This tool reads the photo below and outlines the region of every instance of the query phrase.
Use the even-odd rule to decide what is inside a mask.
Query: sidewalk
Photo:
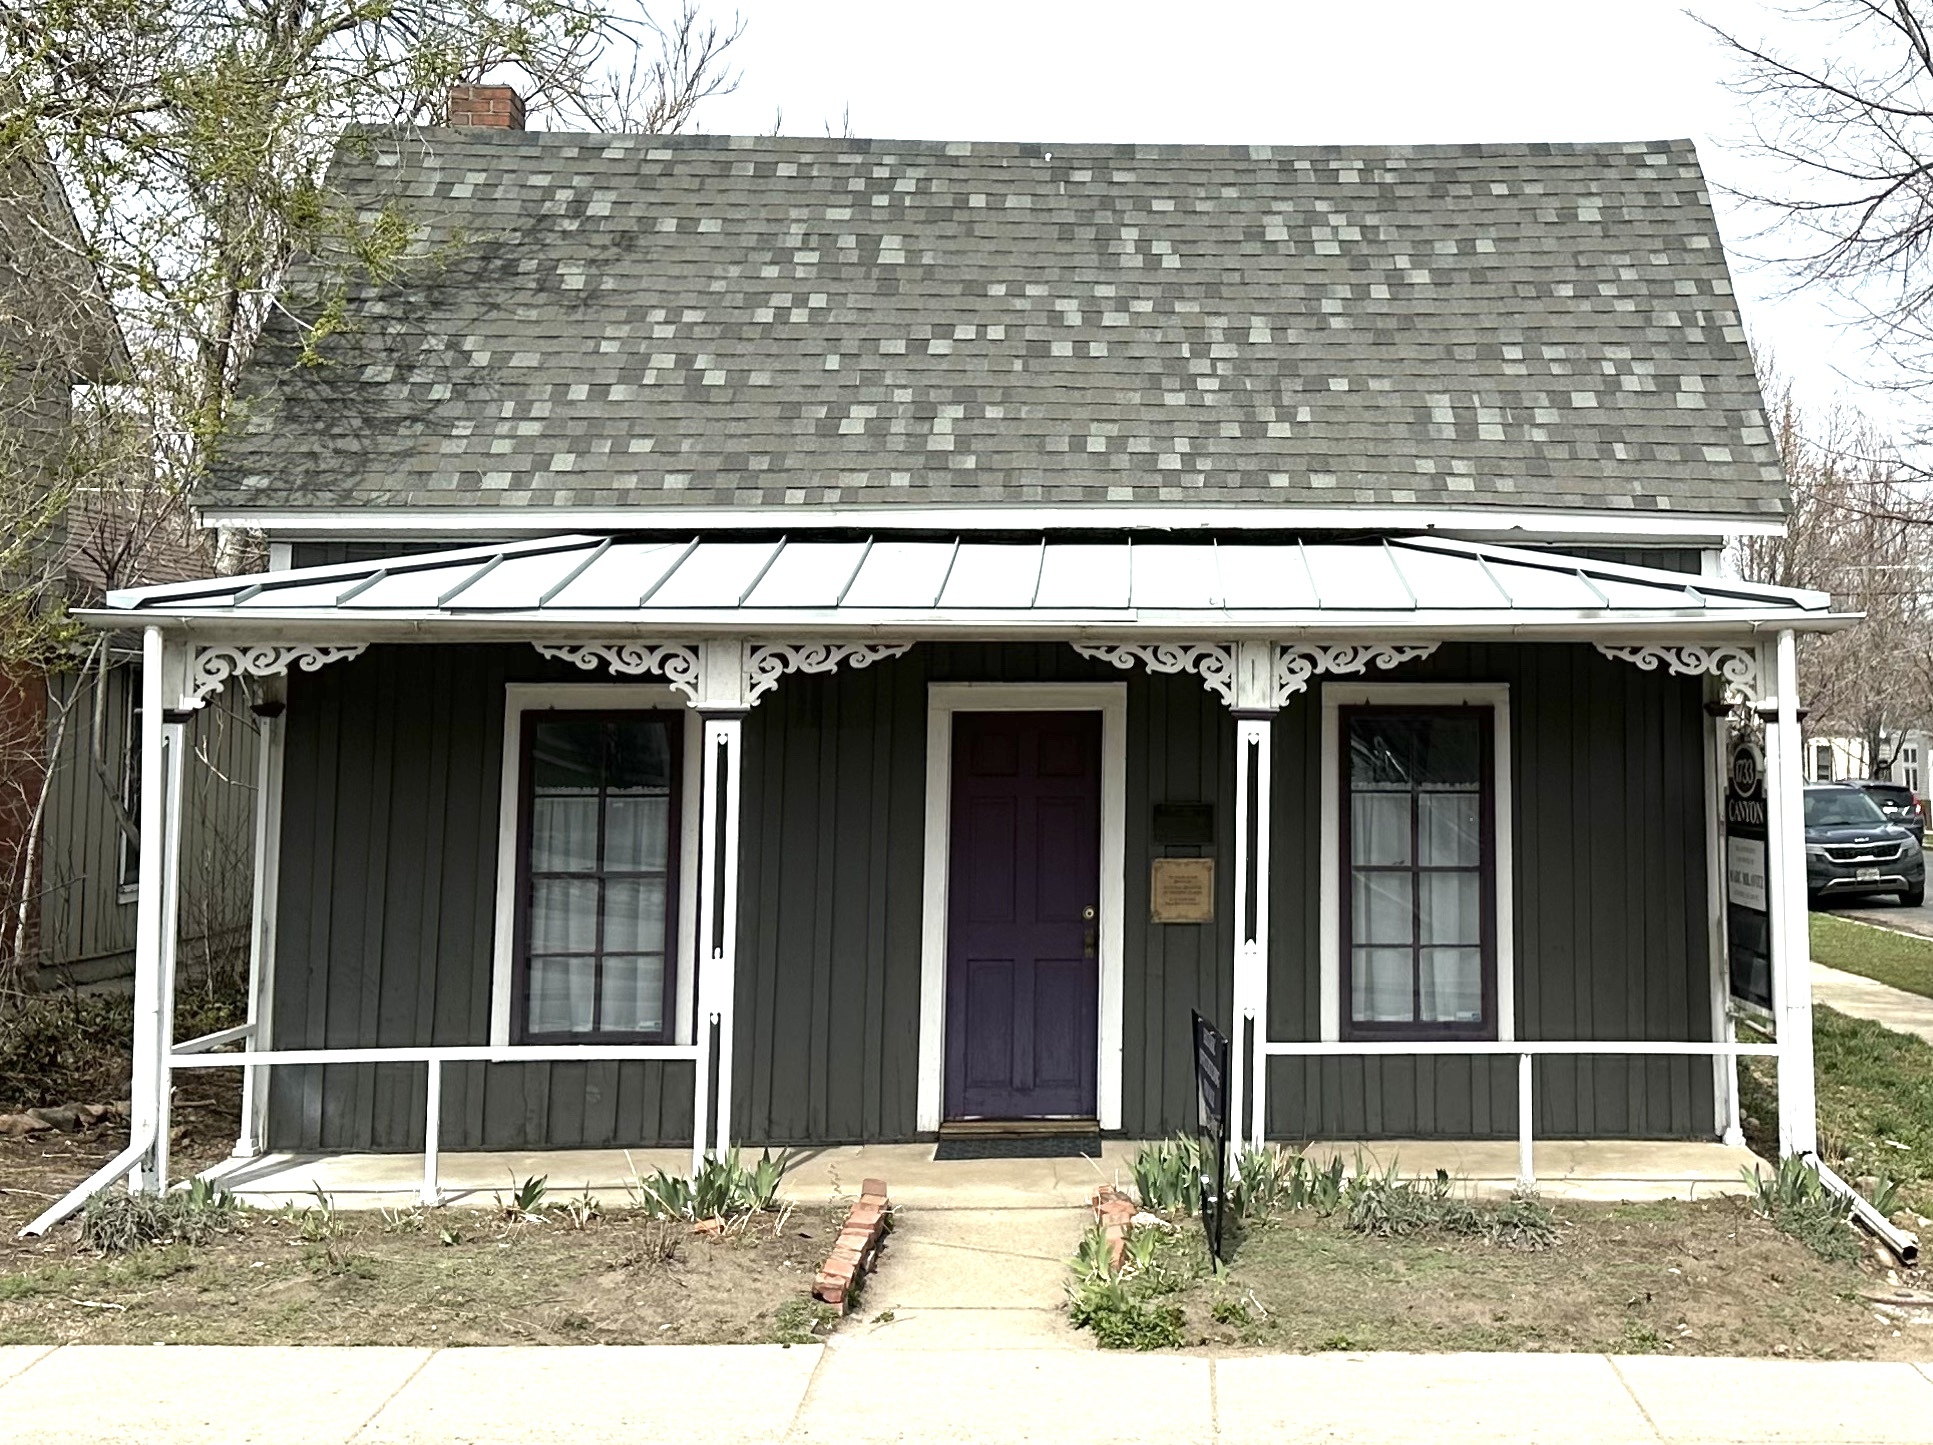
[[[424,1350],[176,1347],[0,1347],[0,1416],[9,1445],[138,1441],[148,1445],[298,1445],[604,1442],[666,1434],[693,1445],[892,1440],[1161,1442],[1428,1441],[1647,1442],[1933,1442],[1933,1377],[1907,1364],[1556,1355],[1143,1356],[1048,1348],[880,1350],[842,1338],[825,1347],[760,1346]]]
[[[1813,1000],[1847,1015],[1873,1021],[1900,1032],[1911,1033],[1933,1044],[1933,998],[1899,989],[1862,976],[1833,969],[1815,962],[1811,966]]]

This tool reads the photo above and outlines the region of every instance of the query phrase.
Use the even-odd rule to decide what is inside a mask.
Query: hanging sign
[[[1772,1007],[1767,863],[1768,841],[1765,764],[1762,750],[1751,730],[1743,729],[1733,735],[1728,761],[1724,816],[1724,858],[1729,977],[1732,997],[1746,1005],[1769,1012]]]

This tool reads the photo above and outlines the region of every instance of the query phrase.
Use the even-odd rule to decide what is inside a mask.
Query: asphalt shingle
[[[1701,173],[1690,142],[1380,148],[1057,146],[428,130],[354,135],[338,151],[331,184],[365,213],[387,206],[416,230],[420,259],[393,283],[352,289],[346,323],[307,365],[294,321],[274,319],[243,385],[243,406],[198,502],[222,510],[333,507],[770,507],[796,505],[1473,506],[1777,517],[1785,493]],[[298,265],[285,292],[298,317],[318,306],[317,268]]]

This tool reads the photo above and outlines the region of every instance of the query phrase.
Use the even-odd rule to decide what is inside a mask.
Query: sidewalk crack
[[[822,1372],[833,1347],[828,1344],[821,1344],[819,1358],[809,1376],[786,1429],[777,1439],[787,1441],[797,1438],[802,1418],[806,1408],[812,1399]]]
[[[1654,1435],[1656,1439],[1662,1442],[1668,1438],[1651,1414],[1619,1367],[1615,1358],[1606,1353],[1603,1357]]]
[[[427,1350],[424,1356],[408,1374],[369,1414],[358,1427],[344,1439],[349,1442],[357,1441],[364,1436],[376,1420],[422,1372],[442,1349],[434,1347]]]

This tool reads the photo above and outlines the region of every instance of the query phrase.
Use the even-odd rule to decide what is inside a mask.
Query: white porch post
[[[160,1192],[166,1188],[168,1167],[169,1100],[174,980],[177,953],[179,848],[186,729],[178,707],[183,656],[179,649],[169,647],[159,627],[148,627],[143,639],[140,831],[130,1109],[133,1136],[153,1139],[148,1158],[129,1173],[132,1192]]]
[[[1259,1149],[1264,1135],[1267,1069],[1263,1048],[1267,1027],[1271,789],[1271,724],[1276,705],[1273,643],[1243,642],[1236,648],[1235,914],[1232,1005],[1230,1027],[1230,1113],[1232,1138]]]
[[[1792,630],[1779,631],[1769,659],[1762,654],[1761,673],[1775,678],[1771,717],[1766,722],[1767,859],[1772,980],[1779,1052],[1777,1075],[1781,1157],[1812,1153],[1816,1148],[1816,1112],[1809,965],[1809,927],[1803,846],[1801,753],[1797,709],[1796,638]]]
[[[747,705],[743,643],[708,642],[701,648],[698,705],[703,713],[699,906],[695,1024],[698,1045],[692,1164],[695,1175],[709,1150],[721,1156],[730,1149],[739,861],[739,806],[741,790],[743,714]],[[714,1103],[711,1089],[714,1023],[716,1027],[717,1095]]]
[[[271,1048],[277,905],[285,744],[284,705],[285,684],[280,679],[264,681],[262,700],[256,714],[259,720],[256,799],[254,814],[254,871],[249,967],[247,1023],[254,1028],[247,1045],[257,1051]],[[240,1130],[233,1153],[238,1158],[256,1157],[264,1150],[270,1069],[258,1066],[243,1070]]]
[[[1712,1039],[1726,1044],[1735,1041],[1736,1032],[1730,1011],[1730,975],[1725,840],[1726,763],[1730,724],[1725,715],[1707,719],[1704,735],[1706,790],[1706,868],[1708,884],[1708,940]],[[1738,1062],[1735,1056],[1713,1055],[1715,1133],[1727,1146],[1743,1146],[1738,1089]],[[1723,684],[1706,687],[1707,699],[1722,699]]]

